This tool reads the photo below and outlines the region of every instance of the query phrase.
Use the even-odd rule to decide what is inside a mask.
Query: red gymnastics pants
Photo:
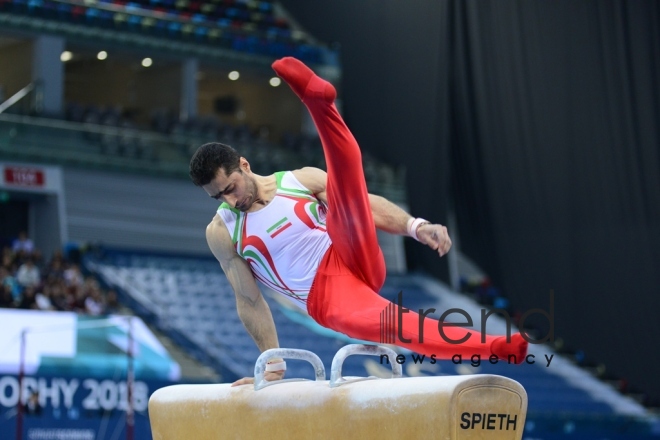
[[[321,139],[327,166],[327,189],[328,208],[326,224],[332,243],[322,260],[308,297],[307,308],[310,316],[320,324],[354,338],[382,343],[381,313],[392,304],[378,294],[385,280],[386,270],[384,259],[378,242],[363,171],[359,146],[333,104],[337,93],[332,85],[314,74],[307,66],[293,58],[285,58],[275,62],[272,67],[303,101],[312,117]],[[437,320],[426,317],[423,321],[423,343],[419,342],[420,327],[418,314],[411,311],[402,315],[401,329],[395,318],[394,340],[397,345],[428,356],[434,355],[439,359],[448,359],[457,354],[467,357],[475,354],[488,356],[495,354],[504,359],[508,359],[508,354],[515,354],[517,364],[524,360],[527,344],[519,335],[514,335],[508,344],[503,337],[486,336],[485,342],[481,342],[481,334],[456,327],[443,327],[445,338],[456,341],[471,333],[467,342],[459,344],[448,343],[439,333]]]

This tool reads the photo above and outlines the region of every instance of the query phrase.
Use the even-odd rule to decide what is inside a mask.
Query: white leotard
[[[326,206],[308,189],[302,185],[290,171],[275,173],[277,184],[276,195],[270,203],[258,211],[247,213],[239,211],[224,202],[217,210],[227,228],[238,254],[247,261],[256,279],[276,291],[284,295],[300,308],[306,311],[306,301],[321,260],[332,242],[326,230]]]

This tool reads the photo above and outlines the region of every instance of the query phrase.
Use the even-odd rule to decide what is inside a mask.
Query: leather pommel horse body
[[[232,387],[228,384],[204,385],[177,385],[158,389],[149,400],[149,414],[154,440],[261,439],[268,438],[301,439],[382,439],[433,438],[452,440],[482,439],[489,440],[521,440],[527,409],[527,395],[523,387],[516,381],[497,375],[478,375],[401,378],[401,366],[393,361],[393,379],[359,378],[345,378],[341,376],[341,366],[346,357],[353,354],[388,355],[390,359],[396,359],[396,353],[383,346],[349,345],[339,350],[333,361],[330,381],[325,380],[325,369],[316,354],[304,350],[284,349],[268,350],[261,355],[255,366],[255,386]],[[315,370],[317,381],[303,381],[296,379],[268,382],[263,380],[266,360],[275,357],[310,360]]]

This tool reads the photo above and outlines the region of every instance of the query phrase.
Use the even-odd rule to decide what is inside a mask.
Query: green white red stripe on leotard
[[[224,203],[217,210],[227,227],[238,254],[247,261],[256,279],[290,299],[299,307],[306,310],[306,300],[319,264],[331,242],[326,230],[325,216],[326,208],[312,193],[300,183],[290,171],[275,173],[277,189],[274,199],[266,206],[258,211],[247,213],[239,211]]]
[[[268,228],[266,232],[269,233],[271,238],[274,238],[289,227],[293,225],[292,224],[288,219],[288,217],[284,217],[277,222],[272,226]]]

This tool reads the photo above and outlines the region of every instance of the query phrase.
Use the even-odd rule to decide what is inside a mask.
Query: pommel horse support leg
[[[361,378],[344,378],[341,374],[342,361],[351,354],[387,355],[393,361],[397,354],[384,346],[350,345],[339,350],[333,361],[330,381],[325,380],[325,369],[316,354],[304,350],[284,349],[268,350],[261,355],[255,366],[255,386],[232,387],[228,384],[198,385],[176,385],[157,390],[149,400],[149,415],[154,440],[262,439],[267,438],[308,439],[400,439],[421,436],[446,440],[518,440],[522,438],[527,408],[527,395],[523,387],[516,381],[497,375],[479,375],[401,378],[401,365],[392,361],[393,379]],[[265,383],[263,376],[266,360],[275,356],[308,360],[314,367],[316,380],[290,379]]]

